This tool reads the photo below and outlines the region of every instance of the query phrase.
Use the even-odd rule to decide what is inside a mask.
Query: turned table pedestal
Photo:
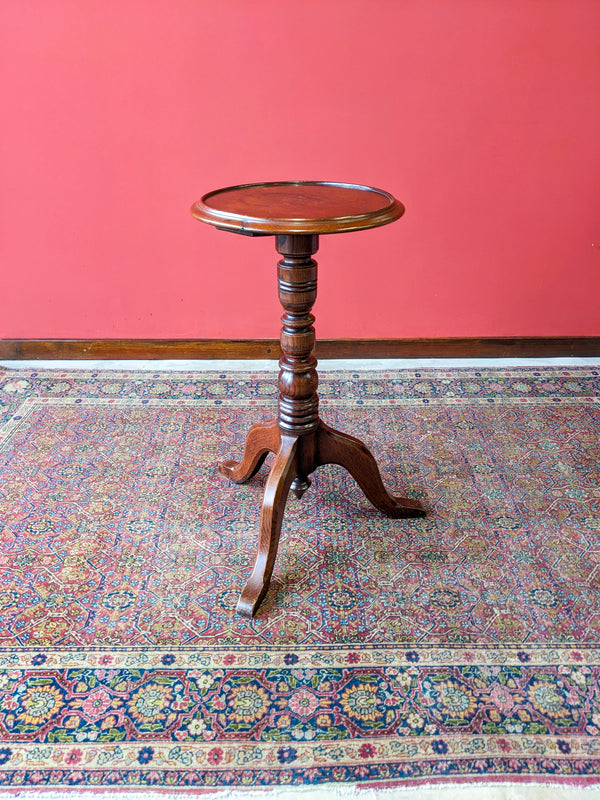
[[[281,182],[235,186],[209,193],[192,207],[193,216],[220,229],[252,236],[275,235],[277,252],[282,256],[278,263],[279,298],[284,310],[282,318],[278,411],[277,419],[250,427],[241,462],[227,461],[219,465],[220,472],[236,483],[243,483],[257,473],[269,452],[275,455],[264,493],[257,555],[253,571],[240,596],[236,611],[245,616],[253,616],[267,591],[274,566],[286,502],[291,490],[299,499],[310,486],[310,474],[320,465],[337,464],[347,469],[371,503],[390,518],[424,517],[424,509],[418,501],[392,495],[384,487],[376,461],[366,446],[358,439],[330,428],[319,418],[317,361],[312,352],[315,339],[311,310],[317,293],[317,262],[311,257],[318,251],[318,235],[353,231],[380,226],[398,219],[404,211],[403,206],[388,193],[361,185],[318,182]]]

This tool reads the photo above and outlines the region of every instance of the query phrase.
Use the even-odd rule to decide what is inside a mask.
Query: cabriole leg
[[[265,489],[261,514],[258,550],[252,574],[242,592],[237,605],[237,612],[244,616],[252,618],[268,589],[276,556],[287,497],[297,469],[297,439],[282,435],[280,448],[273,464]]]
[[[244,454],[241,462],[230,460],[219,464],[218,468],[221,473],[234,482],[239,484],[247,481],[257,473],[269,452],[277,452],[279,448],[279,429],[276,422],[272,421],[268,423],[257,423],[250,428],[246,440]]]
[[[335,430],[321,422],[317,435],[317,456],[319,466],[331,463],[341,465],[351,474],[369,501],[378,509],[391,518],[425,517],[425,510],[417,500],[391,495],[385,488],[375,459],[366,446],[359,440],[349,435]]]

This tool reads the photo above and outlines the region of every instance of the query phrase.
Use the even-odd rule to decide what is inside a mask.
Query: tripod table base
[[[253,617],[269,587],[277,551],[286,502],[291,489],[299,498],[310,485],[308,477],[317,467],[327,464],[337,464],[345,468],[355,480],[369,501],[389,518],[409,518],[425,516],[425,511],[419,501],[392,495],[385,489],[375,458],[361,441],[347,434],[334,430],[320,420],[317,429],[302,435],[290,435],[280,430],[277,422],[255,424],[248,433],[242,462],[228,461],[219,465],[220,472],[236,483],[244,483],[259,471],[268,453],[274,453],[275,457],[265,489],[261,514],[258,550],[252,575],[243,590],[237,605],[237,612],[247,617]]]

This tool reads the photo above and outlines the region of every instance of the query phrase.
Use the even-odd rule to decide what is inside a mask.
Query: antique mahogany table
[[[235,186],[208,193],[192,206],[193,217],[224,230],[252,236],[275,235],[277,252],[282,256],[278,263],[279,298],[284,310],[282,318],[278,418],[268,423],[257,423],[249,429],[241,462],[227,461],[219,465],[220,472],[236,483],[243,483],[257,473],[269,452],[276,454],[264,491],[257,556],[253,571],[238,600],[237,611],[244,616],[254,616],[268,588],[276,556],[287,497],[290,489],[299,499],[310,486],[309,475],[319,466],[332,463],[343,466],[352,476],[371,503],[390,518],[424,517],[424,509],[418,501],[391,495],[384,487],[376,461],[365,445],[358,439],[330,428],[319,418],[317,361],[312,352],[315,339],[311,310],[316,299],[317,283],[317,263],[311,256],[317,252],[319,235],[361,230],[387,224],[399,218],[404,212],[403,205],[386,192],[362,185],[325,182],[278,182]]]

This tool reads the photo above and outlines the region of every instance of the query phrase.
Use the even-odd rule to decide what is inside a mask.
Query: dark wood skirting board
[[[486,338],[360,339],[343,339],[317,340],[315,351],[318,358],[421,358],[593,357],[600,357],[600,337],[492,337]],[[275,339],[231,340],[210,339],[194,340],[157,340],[125,339],[78,340],[0,339],[0,360],[81,359],[278,359],[280,355],[279,341]]]

